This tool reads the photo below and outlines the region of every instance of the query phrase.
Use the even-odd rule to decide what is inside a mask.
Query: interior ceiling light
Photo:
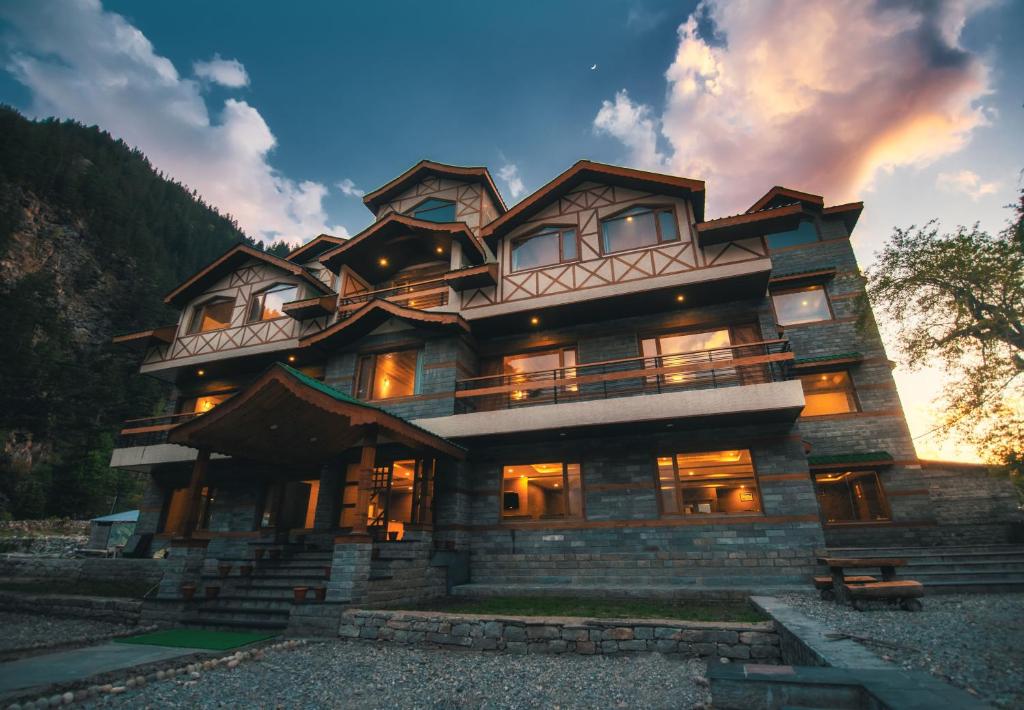
[[[387,267],[389,263],[388,259],[385,257],[381,257],[378,261],[379,265],[382,267]]]
[[[539,317],[535,316],[534,316],[530,318],[530,323],[535,326],[539,324]]]
[[[685,298],[683,294],[678,294],[676,297],[676,301],[678,302],[682,302],[686,299]]]

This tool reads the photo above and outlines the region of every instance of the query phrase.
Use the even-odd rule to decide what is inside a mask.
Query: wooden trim
[[[643,249],[648,249],[652,247],[682,243],[682,234],[678,214],[673,203],[656,203],[652,204],[642,200],[636,203],[625,206],[605,216],[595,215],[596,222],[599,258],[605,259],[620,255],[634,252]],[[605,222],[621,219],[620,215],[637,208],[644,209],[654,217],[656,242],[652,244],[609,251],[605,251],[604,226]],[[662,239],[661,225],[657,214],[662,211],[670,211],[677,230],[677,237],[673,240],[666,240]]]
[[[799,282],[805,280],[821,279],[816,285],[821,285],[823,282],[836,276],[837,270],[833,267],[801,273],[784,275],[776,277],[770,277],[769,282],[770,287],[772,284]]]
[[[768,482],[791,480],[803,480],[812,481],[810,472],[805,472],[803,473],[768,474],[762,474],[757,477],[759,481],[770,481]]]
[[[862,410],[858,411],[810,416],[803,415],[800,417],[801,421],[808,423],[813,423],[819,421],[827,421],[853,419],[870,416],[879,417],[903,417],[903,412],[898,409],[889,409],[887,410]]]
[[[785,352],[768,355],[714,362],[692,364],[587,375],[570,378],[562,378],[539,382],[526,382],[468,390],[456,391],[453,395],[457,398],[474,397],[518,391],[550,388],[568,385],[579,385],[655,376],[674,373],[707,371],[717,369],[732,369],[760,365],[772,362],[788,361],[794,359],[793,353]],[[577,368],[593,363],[583,363],[575,366]]]
[[[814,370],[845,366],[863,364],[867,361],[862,358],[857,358],[849,357],[847,358],[838,358],[827,360],[816,360],[812,362],[804,363],[795,363],[792,365],[793,369],[798,370],[809,371],[805,374],[812,374]],[[857,389],[865,389],[869,386],[858,386]],[[840,369],[848,369],[844,367]]]
[[[903,463],[891,460],[877,460],[873,461],[861,461],[846,463],[809,464],[810,472],[849,471],[868,469],[873,469],[881,467],[889,467]]]
[[[703,181],[614,166],[585,160],[581,160],[539,189],[525,198],[504,214],[483,228],[481,235],[485,238],[500,237],[526,218],[538,211],[546,204],[569,190],[576,185],[589,179],[594,179],[599,181],[603,178],[634,183],[643,183],[656,187],[690,195],[697,192],[703,197],[705,186]]]
[[[306,243],[294,249],[285,256],[286,260],[293,261],[306,251],[323,242],[329,242],[332,244],[339,244],[344,243],[345,239],[324,233],[322,233]]]
[[[154,341],[166,344],[172,344],[178,328],[176,324],[122,335],[114,336],[110,341],[115,344],[130,344],[141,343],[145,345],[150,341]]]
[[[402,192],[410,183],[415,182],[422,172],[432,173],[442,177],[455,178],[471,178],[484,186],[494,199],[500,213],[505,213],[508,209],[489,172],[486,167],[472,167],[448,165],[426,160],[422,160],[382,186],[364,195],[362,202],[375,213],[381,205]]]
[[[349,328],[354,324],[376,311],[381,311],[385,318],[391,317],[433,325],[455,326],[467,332],[471,331],[470,326],[460,315],[451,313],[443,313],[422,311],[379,299],[373,299],[343,319],[323,330],[299,339],[299,347],[308,347],[327,340]]]
[[[170,423],[170,424],[125,428],[120,431],[120,435],[134,435],[169,430],[174,428],[179,425],[175,423]]]
[[[827,529],[862,528],[885,527],[934,527],[938,526],[938,522],[934,520],[900,521],[861,521],[841,522],[823,523],[823,527]]]
[[[800,216],[804,214],[804,207],[798,203],[755,212],[724,217],[695,224],[700,246],[708,246],[742,239],[762,237],[766,234],[777,233],[791,227],[790,223],[799,224]],[[767,221],[767,227],[759,229]]]
[[[762,209],[775,198],[780,196],[791,198],[800,202],[807,202],[819,206],[824,206],[824,201],[822,196],[795,190],[777,185],[773,187],[747,210],[747,213],[753,213]]]
[[[689,526],[721,526],[762,524],[769,525],[791,523],[819,523],[818,515],[766,516],[756,514],[748,515],[712,515],[702,516],[694,515],[682,517],[676,516],[666,518],[626,520],[605,520],[601,521],[587,520],[560,521],[554,520],[537,521],[536,523],[510,522],[489,525],[453,524],[436,526],[436,530],[460,530],[470,532],[502,531],[511,529],[544,531],[549,530],[628,528],[684,527]],[[589,490],[589,486],[584,486],[583,491]]]

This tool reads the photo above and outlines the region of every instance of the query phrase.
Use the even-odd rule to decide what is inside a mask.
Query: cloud
[[[997,182],[984,182],[978,174],[969,170],[962,170],[957,172],[941,172],[936,179],[936,186],[943,191],[955,193],[963,193],[975,201],[986,195],[995,193],[1001,185]]]
[[[295,244],[320,233],[349,234],[342,225],[328,225],[322,202],[328,188],[314,181],[297,181],[280,174],[268,161],[277,140],[257,109],[244,101],[229,98],[213,115],[207,107],[198,81],[180,76],[172,62],[157,53],[148,39],[120,15],[104,11],[98,0],[40,0],[30,3],[0,4],[0,17],[9,23],[6,69],[31,91],[30,115],[66,117],[98,125],[146,153],[155,167],[198,191],[206,201],[231,214],[249,235],[267,242],[282,238]]]
[[[512,199],[518,199],[525,191],[525,186],[519,174],[519,170],[517,165],[513,163],[505,163],[498,171],[498,176],[506,185],[511,195]]]
[[[643,33],[655,29],[667,16],[666,11],[652,11],[639,4],[631,7],[628,12],[626,26],[630,29],[638,33]]]
[[[335,184],[345,196],[361,198],[366,194],[365,191],[357,187],[351,179],[346,178]]]
[[[247,86],[250,80],[247,72],[242,63],[234,59],[225,60],[221,58],[219,54],[215,54],[210,61],[197,61],[193,63],[193,70],[196,77],[230,88],[239,88]]]
[[[632,100],[624,89],[602,105],[593,122],[597,131],[620,139],[634,165],[708,180],[710,200],[719,213],[745,209],[773,183],[824,194],[831,201],[855,199],[879,172],[902,166],[921,166],[962,148],[985,118],[977,102],[989,93],[989,69],[982,59],[961,48],[958,37],[966,21],[989,3],[984,0],[892,0],[874,3],[852,0],[817,3],[795,0],[766,3],[707,0],[678,28],[676,55],[666,72],[667,98],[662,112]]]

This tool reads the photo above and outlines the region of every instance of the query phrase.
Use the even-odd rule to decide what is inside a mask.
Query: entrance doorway
[[[312,480],[280,482],[268,485],[260,521],[260,528],[274,528],[285,533],[294,529],[310,529],[314,527],[315,516],[319,495],[320,482],[316,478]]]
[[[404,539],[406,524],[432,523],[433,507],[433,485],[436,463],[434,459],[400,459],[374,468],[371,479],[371,489],[367,517],[368,532],[376,539],[396,541]],[[352,527],[355,520],[355,506],[358,495],[358,483],[350,480],[346,485],[342,508],[341,527]]]

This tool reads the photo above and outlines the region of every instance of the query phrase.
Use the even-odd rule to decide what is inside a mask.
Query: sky
[[[362,3],[164,0],[0,0],[0,100],[34,117],[60,116],[98,125],[144,151],[158,169],[190,186],[260,240],[303,242],[322,232],[354,235],[373,219],[359,198],[422,159],[490,167],[507,202],[512,205],[582,158],[706,179],[708,218],[741,212],[775,183],[825,196],[826,205],[862,199],[866,206],[852,242],[864,268],[894,229],[938,219],[945,229],[976,222],[989,231],[1004,227],[1024,169],[1023,3],[1012,0],[706,0],[702,3],[604,0],[499,4],[470,1]],[[932,434],[942,374],[896,367],[897,384],[920,455],[971,460],[974,452]]]

